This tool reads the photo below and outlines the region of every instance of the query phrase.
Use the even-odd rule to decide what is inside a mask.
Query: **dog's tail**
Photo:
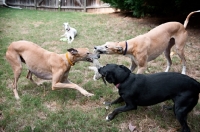
[[[196,11],[194,11],[189,14],[186,19],[184,23],[184,28],[186,28],[189,21],[189,17],[190,18],[192,14],[200,12],[200,10]]]

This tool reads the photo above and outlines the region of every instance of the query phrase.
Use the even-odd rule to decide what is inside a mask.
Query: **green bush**
[[[123,0],[102,0],[103,2],[108,3],[113,7],[121,10],[122,11],[131,11],[133,14],[133,16],[140,17],[148,15],[160,15],[164,16],[181,15],[185,15],[192,11],[197,10],[199,10],[199,5],[197,0],[189,0],[191,1],[185,0],[169,0],[165,1],[161,0]]]

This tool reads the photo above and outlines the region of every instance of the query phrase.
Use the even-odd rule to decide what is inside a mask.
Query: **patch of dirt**
[[[61,109],[61,108],[60,104],[55,101],[51,101],[53,102],[48,102],[44,104],[50,111],[55,112]]]
[[[38,22],[31,23],[33,24],[35,28],[39,27],[39,26],[44,24],[44,22],[42,22],[38,21]]]

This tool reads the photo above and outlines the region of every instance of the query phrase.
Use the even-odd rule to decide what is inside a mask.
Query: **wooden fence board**
[[[75,8],[79,9],[94,8],[105,7],[104,3],[100,0],[60,0],[60,3],[59,0],[6,0],[6,2],[8,5],[17,6],[27,6],[46,7],[59,8],[59,3],[62,9],[63,8],[68,8],[77,9]],[[105,6],[108,7],[110,6]]]

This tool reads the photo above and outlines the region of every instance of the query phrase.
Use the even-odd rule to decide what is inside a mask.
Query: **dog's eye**
[[[106,45],[105,48],[108,48]]]

